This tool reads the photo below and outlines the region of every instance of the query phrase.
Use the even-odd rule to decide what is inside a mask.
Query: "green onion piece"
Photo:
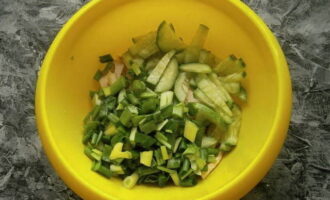
[[[138,115],[138,108],[136,106],[132,105],[128,105],[127,108],[132,114],[134,114]]]
[[[117,128],[114,124],[110,124],[106,129],[105,131],[105,135],[113,135],[117,133]]]
[[[101,175],[107,178],[110,178],[112,176],[112,172],[110,171],[111,170],[101,164],[101,162],[98,162],[94,167],[94,171],[95,171]]]
[[[138,126],[141,121],[147,117],[144,115],[135,115],[137,116],[133,116],[131,120],[134,126]]]
[[[123,158],[130,159],[132,158],[132,153],[128,151],[122,152],[123,144],[124,143],[118,142],[120,143],[116,143],[113,148],[109,157],[110,160],[114,160],[119,158]]]
[[[111,120],[109,121],[115,124],[117,124],[120,120],[119,119],[115,114],[111,113],[108,115],[108,119]]]
[[[208,150],[205,148],[201,148],[200,151],[200,158],[204,160],[205,161],[207,161],[208,157]]]
[[[194,142],[199,129],[197,125],[191,121],[190,120],[186,120],[185,123],[184,133],[184,137],[188,139],[189,141]]]
[[[180,184],[180,180],[178,175],[176,171],[173,172],[175,173],[170,173],[170,177],[172,178],[173,182],[175,185],[179,185]]]
[[[124,170],[123,169],[120,165],[112,165],[114,164],[110,165],[110,171],[115,174],[125,174]]]
[[[139,99],[135,96],[133,95],[135,94],[130,94],[132,93],[128,94],[127,95],[128,100],[131,104],[136,105],[140,104]]]
[[[168,140],[166,136],[160,132],[157,132],[155,135],[155,137],[160,143],[164,145],[168,148],[171,149],[172,147],[172,145],[166,140]]]
[[[157,132],[158,131],[162,130],[165,125],[167,124],[168,120],[169,119],[167,119],[162,122],[163,123],[158,124],[157,128]]]
[[[95,145],[97,140],[98,135],[99,134],[95,133],[92,135],[91,144],[94,145]]]
[[[160,101],[160,109],[164,108],[169,105],[172,104],[173,100],[173,95],[174,95],[173,91],[167,91],[162,93],[161,92]]]
[[[94,80],[98,81],[102,78],[103,74],[102,74],[101,70],[97,70],[93,78],[94,78]]]
[[[120,121],[124,126],[128,127],[131,125],[130,121],[131,123],[131,119],[134,114],[132,113],[127,109],[125,109],[122,113],[120,117]]]
[[[146,86],[144,82],[140,80],[134,80],[131,86],[132,91],[136,94],[138,95],[145,91],[146,90]]]
[[[208,155],[212,155],[217,156],[219,154],[220,150],[217,148],[207,148],[208,154]]]
[[[166,162],[163,160],[162,154],[160,149],[158,149],[154,151],[154,153],[156,160],[158,166],[162,165]]]
[[[96,140],[95,145],[99,145],[98,144],[100,141],[103,135],[103,131],[100,131],[98,135]]]
[[[159,174],[158,179],[158,185],[161,187],[165,186],[168,182],[169,178],[169,176],[167,176],[164,174]]]
[[[168,151],[167,153],[167,148],[165,146],[161,146],[160,148],[162,155],[163,160],[168,160],[169,158]]]
[[[176,104],[173,108],[173,116],[180,118],[181,118],[183,117],[184,105],[183,103],[178,103],[180,104]]]
[[[182,139],[180,136],[179,138],[177,138],[173,147],[173,152],[176,153],[176,150],[177,152],[179,146]]]
[[[182,180],[183,180],[190,175],[191,175],[194,170],[190,168],[191,169],[189,169],[184,173],[182,174],[181,179]]]
[[[180,186],[185,187],[189,187],[193,186],[197,184],[197,179],[196,175],[192,175],[194,176],[189,176],[189,177],[181,181],[180,182]]]
[[[159,172],[159,171],[158,169],[142,166],[137,169],[137,173],[138,173],[140,177],[143,176],[154,174]]]
[[[167,163],[167,168],[171,169],[175,169],[179,168],[181,164],[181,160],[176,158],[172,158],[168,160]]]
[[[94,106],[97,105],[101,105],[102,101],[100,99],[98,94],[94,94],[93,98],[92,102],[93,100],[93,104]]]
[[[156,98],[150,98],[145,100],[144,100],[141,105],[140,109],[142,114],[145,114],[154,112],[156,110],[159,103],[159,100]]]
[[[141,72],[141,70],[144,60],[139,58],[136,58],[132,60],[132,63],[131,68],[133,71],[135,75],[139,75]]]
[[[112,56],[109,54],[107,54],[99,57],[99,61],[102,63],[112,62],[113,60]]]
[[[140,98],[152,98],[157,97],[157,94],[152,92],[144,92],[140,94]]]
[[[122,91],[121,89],[118,95],[118,99],[117,97],[119,103],[123,101],[127,96],[126,91],[126,89],[122,89]]]
[[[182,166],[180,172],[187,172],[190,168],[190,162],[188,158],[184,158]]]
[[[216,156],[214,155],[208,155],[208,157],[207,162],[210,163],[215,163],[216,161]]]
[[[157,170],[158,169],[167,173],[172,174],[177,172],[174,170],[172,170],[162,166],[157,166]]]
[[[131,132],[129,138],[130,142],[133,143],[135,142],[135,139],[137,131],[137,127],[133,127],[131,130]]]
[[[87,156],[92,160],[94,160],[94,157],[92,155],[93,152],[91,148],[87,146],[84,148],[84,152],[86,156]]]
[[[123,185],[124,187],[129,189],[133,188],[136,184],[139,178],[139,176],[136,172],[131,175],[126,177],[123,181]]]
[[[140,155],[140,163],[146,166],[150,167],[152,162],[153,152],[154,151],[143,151],[145,152],[141,152]]]
[[[137,145],[147,149],[151,147],[152,145],[156,143],[156,141],[153,137],[137,132],[135,136],[135,142]]]
[[[157,130],[157,125],[155,121],[154,120],[150,120],[152,121],[149,121],[143,124],[139,125],[140,130],[145,133],[148,134],[152,132],[153,131]]]
[[[114,83],[109,86],[105,88],[103,88],[103,91],[105,96],[114,95],[121,91],[122,89],[126,87],[127,82],[125,78],[126,77],[120,76]]]

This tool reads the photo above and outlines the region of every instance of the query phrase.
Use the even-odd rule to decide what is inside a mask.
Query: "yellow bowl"
[[[256,185],[267,172],[276,158],[285,139],[291,112],[291,84],[287,65],[280,46],[268,28],[256,14],[239,0],[123,0],[93,0],[85,6],[71,18],[59,33],[49,49],[42,66],[37,86],[36,101],[36,111],[38,127],[43,145],[50,161],[60,176],[68,186],[85,199],[95,200],[118,199],[168,200],[179,199],[215,199],[228,200],[239,199]],[[126,50],[131,42],[131,38],[155,29],[162,20],[167,20],[175,25],[177,34],[189,42],[199,23],[205,24],[211,29],[205,46],[217,55],[223,58],[231,54],[244,58],[247,64],[247,72],[248,76],[244,84],[248,91],[249,101],[243,108],[243,115],[241,131],[238,145],[231,153],[227,155],[216,169],[206,180],[202,181],[195,187],[185,188],[171,186],[163,188],[151,187],[140,185],[131,190],[124,189],[120,180],[115,178],[108,180],[91,171],[91,161],[83,154],[82,135],[82,121],[85,115],[91,108],[88,91],[97,87],[93,77],[96,69],[101,67],[98,61],[98,56],[108,53],[118,56]]]

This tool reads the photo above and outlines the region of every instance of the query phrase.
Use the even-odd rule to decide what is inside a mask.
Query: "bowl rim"
[[[270,133],[258,154],[250,164],[239,175],[222,187],[199,199],[213,199],[219,196],[219,194],[226,194],[228,199],[231,193],[236,193],[236,195],[241,197],[249,191],[263,178],[274,162],[283,144],[286,137],[291,115],[292,103],[292,96],[291,81],[287,63],[281,47],[275,37],[267,26],[257,14],[245,4],[238,0],[229,0],[229,2],[247,17],[255,25],[265,41],[271,46],[270,50],[275,62],[278,82],[278,94],[277,101],[278,105],[276,111],[274,121],[272,125]],[[67,22],[59,32],[53,41],[43,61],[38,77],[35,98],[35,109],[38,132],[47,156],[55,170],[67,185],[80,196],[87,199],[91,197],[95,194],[103,199],[118,199],[115,197],[111,196],[97,188],[93,187],[73,170],[65,160],[52,137],[51,130],[47,119],[45,97],[46,86],[49,69],[54,55],[67,32],[79,19],[83,15],[95,6],[103,1],[101,0],[94,0],[87,3],[74,14]],[[239,187],[241,190],[233,189]]]

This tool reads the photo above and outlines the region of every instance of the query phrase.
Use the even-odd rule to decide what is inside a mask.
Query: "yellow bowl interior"
[[[48,156],[56,170],[68,185],[85,199],[139,199],[148,200],[217,198],[222,199],[238,199],[248,191],[259,181],[269,168],[277,155],[285,137],[288,124],[291,106],[291,89],[289,76],[286,63],[278,44],[266,27],[257,16],[242,3],[235,0],[229,1],[206,0],[202,1],[186,0],[143,0],[129,1],[118,0],[104,1],[94,0],[77,13],[61,31],[52,45],[44,62],[38,84],[36,106],[39,131]],[[201,22],[211,28],[205,46],[221,58],[233,54],[244,59],[247,65],[247,78],[244,84],[248,92],[249,98],[248,103],[243,106],[243,115],[241,131],[238,145],[231,153],[226,156],[218,167],[208,178],[192,188],[171,187],[159,188],[140,185],[131,190],[123,188],[120,180],[115,178],[108,180],[91,171],[91,161],[83,154],[82,135],[82,121],[84,117],[91,109],[91,103],[88,95],[89,91],[98,87],[93,77],[96,70],[104,66],[98,62],[98,56],[109,53],[116,57],[122,54],[131,45],[131,38],[156,29],[158,25],[163,19],[174,24],[177,34],[183,38],[188,43]]]

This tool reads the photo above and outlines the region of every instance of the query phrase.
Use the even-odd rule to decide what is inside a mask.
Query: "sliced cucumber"
[[[134,44],[129,48],[129,51],[132,55],[137,56],[138,56],[145,59],[158,52],[159,50],[158,46],[156,44],[156,35],[158,35],[154,32],[150,32],[142,38],[141,38]]]
[[[177,36],[176,35],[173,29],[170,24],[169,24],[165,21],[163,21],[159,26],[157,31],[157,35],[156,42],[159,48],[162,52],[168,52],[172,50],[180,50],[184,48],[185,46],[185,45],[181,39]]]
[[[202,73],[211,73],[212,71],[211,67],[205,64],[197,63],[192,63],[188,64],[184,64],[180,66],[180,70],[183,71],[187,72]]]
[[[180,51],[182,52],[177,53],[175,56],[179,64],[183,64],[184,63],[185,51]]]
[[[134,43],[138,43],[137,42],[145,39],[149,37],[149,35],[155,34],[156,36],[157,33],[153,31],[154,32],[150,32],[146,34],[138,36],[132,38],[132,42]]]
[[[200,24],[197,30],[197,31],[194,36],[191,43],[191,46],[194,46],[199,48],[203,48],[203,46],[206,40],[209,30],[209,29],[206,25]]]
[[[233,107],[234,121],[233,123],[229,125],[228,130],[225,134],[223,141],[223,143],[224,145],[232,147],[232,146],[236,146],[238,139],[238,134],[240,129],[241,121],[241,113],[240,108],[236,105]]]
[[[216,106],[209,97],[204,94],[201,90],[197,88],[193,93],[195,98],[196,98],[201,102],[213,108],[216,108]]]
[[[161,59],[156,66],[149,75],[147,79],[147,82],[151,84],[156,85],[159,81],[162,75],[170,61],[173,56],[174,56],[175,52],[174,50],[173,50],[164,55]]]
[[[177,77],[178,73],[178,64],[175,58],[173,58],[168,65],[160,80],[155,89],[156,92],[163,92],[172,89],[173,86]]]
[[[240,83],[236,82],[228,82],[230,83],[225,83],[224,86],[228,93],[229,92],[231,94],[237,94],[239,93],[241,88]]]
[[[243,80],[246,76],[246,72],[244,71],[245,72],[234,73],[229,75],[225,77],[219,78],[224,82],[239,82]]]
[[[215,84],[210,80],[208,79],[206,75],[201,75],[200,73],[197,78],[197,84],[199,89],[205,94],[219,107],[227,114],[230,116],[232,116],[232,112],[229,108],[225,102],[225,100]]]
[[[241,58],[239,59],[238,59],[234,56],[232,55],[230,56],[218,64],[215,69],[216,72],[221,75],[226,76],[230,74],[237,73],[244,71],[245,67],[245,63],[244,62]]]
[[[240,90],[239,94],[237,95],[239,99],[245,102],[247,101],[247,93],[245,89],[246,88],[241,87]]]
[[[179,73],[178,77],[175,83],[174,90],[174,92],[177,98],[180,102],[184,102],[187,96],[189,88],[189,80],[186,72],[182,72],[180,73]]]
[[[211,52],[204,49],[203,48],[200,52],[199,59],[199,63],[201,63],[206,64],[212,67],[216,66],[215,65],[215,57]]]
[[[233,101],[231,97],[227,91],[226,90],[222,82],[218,80],[218,76],[214,73],[212,73],[208,75],[208,78],[216,85],[220,92],[227,102],[232,103]]]

